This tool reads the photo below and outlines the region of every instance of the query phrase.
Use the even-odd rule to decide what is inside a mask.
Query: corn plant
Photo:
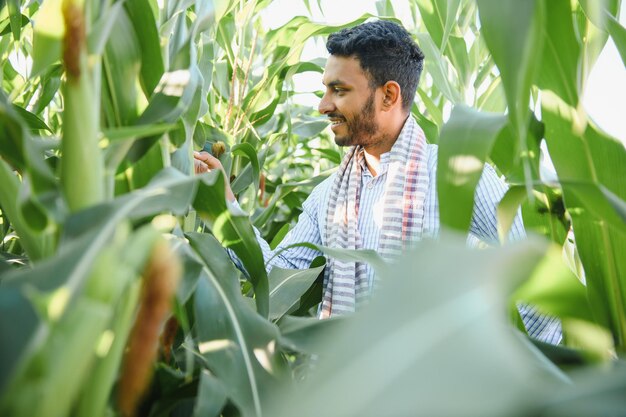
[[[561,246],[570,246],[574,235],[582,268],[572,268],[580,281],[586,283],[586,288],[573,279],[562,281],[570,290],[586,293],[587,302],[564,311],[549,301],[545,307],[552,312],[564,316],[565,336],[574,345],[581,343],[581,326],[568,324],[592,321],[611,332],[616,351],[623,352],[624,301],[620,257],[624,230],[623,213],[625,196],[621,172],[625,154],[623,144],[603,132],[585,113],[580,100],[587,76],[610,34],[620,49],[624,49],[621,26],[615,24],[621,2],[604,2],[600,5],[585,2],[573,3],[565,1],[494,4],[488,1],[477,1],[475,5],[468,2],[451,2],[451,16],[461,15],[460,22],[477,20],[464,18],[465,13],[480,13],[480,31],[474,30],[477,36],[471,48],[487,48],[491,57],[482,64],[490,75],[496,67],[499,74],[476,79],[475,86],[492,79],[483,96],[477,96],[478,111],[456,102],[449,121],[442,128],[440,137],[439,188],[442,201],[442,221],[454,229],[467,230],[471,214],[472,194],[480,172],[452,162],[460,156],[492,161],[513,185],[498,210],[504,233],[519,205],[524,203],[527,224],[540,226],[545,233]],[[558,184],[548,183],[541,178],[539,168],[540,144],[543,140],[547,145],[548,153],[557,168]],[[458,68],[452,42],[443,42],[435,40],[452,68]],[[484,95],[500,95],[500,109],[491,107],[485,110],[508,110],[504,115],[483,111],[481,105],[494,100]],[[435,33],[463,33],[463,25],[452,22],[449,28],[439,25]],[[459,97],[465,93],[463,83],[449,85],[445,88],[457,88]],[[425,18],[432,26],[438,21]]]
[[[15,26],[16,3],[4,9],[11,15],[5,20],[13,38],[3,37],[4,57],[28,58],[29,64],[17,74],[10,59],[4,63],[8,76],[3,85],[1,159],[3,185],[1,201],[3,223],[2,300],[3,318],[19,316],[20,320],[3,320],[2,329],[14,335],[10,345],[3,346],[0,409],[10,415],[103,415],[107,408],[128,416],[156,403],[155,413],[165,408],[147,391],[162,323],[169,318],[170,338],[182,335],[184,343],[173,339],[160,342],[178,389],[195,391],[212,382],[228,393],[221,402],[208,402],[213,409],[228,401],[247,414],[261,414],[260,387],[268,386],[262,379],[274,378],[253,353],[265,348],[267,357],[280,368],[282,353],[270,347],[279,331],[271,321],[300,306],[300,297],[320,272],[321,265],[304,272],[277,271],[269,280],[248,217],[232,215],[226,206],[220,173],[201,178],[190,175],[191,150],[204,146],[207,138],[224,137],[230,151],[224,156],[238,193],[261,188],[261,165],[277,140],[286,138],[291,130],[321,129],[320,123],[274,121],[275,134],[259,131],[279,103],[285,81],[300,70],[321,70],[317,64],[298,63],[299,50],[286,59],[265,53],[255,37],[262,36],[253,25],[253,14],[267,2],[214,4],[205,2],[168,4],[155,9],[143,1],[109,3],[49,1],[26,10],[19,26]],[[222,244],[238,252],[249,274],[242,287],[255,298],[243,298],[239,271],[224,268],[227,257]],[[268,203],[273,191],[282,198],[298,189],[298,182],[286,183],[282,193],[280,183],[264,188],[263,218],[270,218],[277,202]],[[281,44],[305,22],[301,18],[268,37]],[[224,350],[207,349],[215,339],[231,336],[230,327],[236,329],[228,346],[240,352],[233,357]],[[206,308],[224,315],[218,320],[229,325],[225,336],[215,325],[214,314],[203,314]],[[259,77],[250,72],[254,58],[272,69]],[[331,29],[310,23],[300,39]],[[201,218],[212,235],[195,235],[196,215]],[[177,255],[170,256],[157,230],[164,231]],[[232,31],[234,20],[247,22],[233,39],[224,31]],[[269,102],[260,88],[249,92],[251,85],[272,86]],[[249,120],[253,108],[258,108],[262,118]],[[233,377],[230,367],[241,363],[244,367]],[[158,389],[162,374],[158,369],[154,389]],[[220,78],[233,89],[221,90]],[[217,299],[206,299],[206,286]],[[250,310],[246,300],[251,300],[259,311]],[[183,275],[175,295],[171,288]],[[182,259],[184,269],[171,267]],[[159,34],[169,41],[162,47]],[[196,408],[208,406],[204,398]],[[269,295],[276,301],[270,310]],[[161,392],[161,401],[171,393]]]
[[[431,142],[440,143],[438,174],[442,223],[450,230],[467,231],[475,187],[483,162],[491,162],[513,184],[498,209],[502,236],[521,204],[528,229],[545,234],[555,247],[535,238],[515,246],[476,252],[462,248],[455,239],[424,243],[416,253],[387,266],[372,252],[350,253],[319,247],[327,255],[372,263],[387,285],[369,308],[349,319],[320,321],[310,317],[320,297],[318,276],[325,265],[321,258],[303,272],[274,269],[268,276],[252,225],[275,246],[295,220],[308,193],[342,157],[313,111],[294,102],[293,75],[307,71],[322,72],[323,60],[302,63],[300,56],[305,41],[366,20],[370,15],[336,28],[299,16],[273,31],[265,31],[257,15],[270,1],[140,1],[46,0],[25,5],[9,0],[0,12],[2,67],[0,102],[0,202],[3,238],[0,256],[0,327],[11,339],[1,345],[0,410],[3,415],[225,415],[391,415],[396,414],[557,415],[619,410],[624,378],[621,359],[624,349],[624,289],[621,259],[624,232],[623,147],[588,119],[579,103],[586,77],[610,35],[623,53],[624,28],[617,23],[620,2],[411,0],[415,36],[427,55],[426,73],[413,112]],[[508,303],[531,302],[564,320],[565,347],[533,345],[524,335],[504,326]],[[192,150],[211,149],[218,141],[225,151],[220,157],[241,206],[252,216],[233,212],[226,204],[222,173],[192,176]],[[558,183],[544,181],[539,174],[540,142],[544,140],[558,173]],[[394,19],[390,1],[378,1],[378,14]],[[236,269],[224,247],[236,252],[247,273]],[[587,371],[586,364],[604,361],[606,371]],[[570,269],[560,260],[562,247],[570,256]],[[463,262],[449,264],[450,255]]]

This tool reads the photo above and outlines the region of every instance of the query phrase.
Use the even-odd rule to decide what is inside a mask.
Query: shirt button
[[[373,180],[369,182],[367,186],[368,189],[372,189],[374,187],[374,183]]]

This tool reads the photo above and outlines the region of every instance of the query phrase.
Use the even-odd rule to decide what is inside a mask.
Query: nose
[[[326,91],[323,96],[318,106],[318,111],[322,114],[327,114],[335,110],[335,107],[330,97],[329,96],[328,91]]]

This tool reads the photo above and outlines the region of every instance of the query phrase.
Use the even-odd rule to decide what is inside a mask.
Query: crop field
[[[333,25],[311,18],[320,2],[301,1],[309,12],[269,30],[260,16],[272,0],[2,0],[0,12],[0,417],[85,417],[502,416],[626,416],[626,147],[587,114],[582,102],[590,72],[610,39],[626,66],[626,29],[619,22],[621,0],[407,0],[410,12],[401,21],[427,57],[411,113],[430,144],[438,144],[436,185],[441,232],[438,239],[425,239],[390,262],[372,250],[348,250],[299,242],[322,253],[307,269],[268,268],[258,237],[275,249],[296,223],[312,190],[336,170],[347,150],[336,145],[326,116],[299,99],[293,80],[301,74],[325,72],[326,58],[303,60],[303,50],[311,38],[323,44],[331,33],[375,19],[401,22],[390,0],[376,0],[376,14],[367,13],[349,24]],[[379,282],[368,305],[351,315],[318,320],[326,258],[372,265]],[[465,241],[472,222],[475,191],[486,163],[509,185],[496,211],[499,241],[468,248]],[[517,308],[525,304],[560,320],[563,338],[555,345],[534,340],[527,333]],[[193,152],[211,151],[225,168],[196,175]],[[527,238],[510,244],[506,240],[518,212],[522,215]],[[228,183],[237,203],[228,202]]]

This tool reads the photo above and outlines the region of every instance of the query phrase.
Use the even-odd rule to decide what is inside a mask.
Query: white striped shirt
[[[303,211],[297,223],[273,252],[255,229],[268,270],[275,266],[288,269],[307,269],[315,257],[322,255],[319,251],[306,247],[284,248],[297,243],[309,242],[318,245],[326,246],[324,239],[326,223],[326,211],[330,197],[330,191],[335,174],[330,177],[314,188],[311,194],[303,204]],[[508,186],[498,177],[492,166],[486,165],[476,190],[473,213],[468,239],[468,244],[473,244],[481,240],[488,243],[498,243],[496,207],[506,192]],[[381,155],[379,174],[375,178],[365,166],[362,171],[358,226],[364,249],[378,250],[387,168],[390,153]],[[440,226],[436,179],[437,159],[437,145],[427,145],[429,187],[424,204],[424,231],[423,236],[434,237],[438,236]],[[520,304],[518,309],[530,335],[539,340],[550,343],[558,343],[561,338],[560,322],[556,319],[540,315],[532,307]],[[523,239],[525,234],[521,217],[518,213],[509,234],[509,240],[513,241]],[[374,276],[373,269],[368,265],[368,275],[372,284]],[[240,262],[234,259],[240,267]]]

